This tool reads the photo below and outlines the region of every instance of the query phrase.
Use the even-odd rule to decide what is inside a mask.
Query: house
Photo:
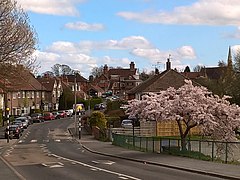
[[[33,74],[32,75],[29,71],[25,71],[21,73],[23,74],[13,77],[9,78],[1,77],[1,83],[0,81],[2,92],[1,90],[2,94],[3,97],[1,101],[2,103],[2,108],[4,111],[6,107],[10,107],[10,115],[14,115],[29,114],[32,110],[41,108],[40,107],[41,101],[41,97],[42,91],[45,91],[45,88],[41,88],[41,84],[36,80]]]
[[[177,89],[183,85],[184,85],[184,80],[188,78],[182,74],[172,69],[171,68],[171,64],[170,59],[167,59],[166,65],[167,69],[161,73],[160,74],[156,74],[152,76],[148,79],[132,89],[127,92],[128,98],[128,100],[135,99],[141,99],[141,97],[143,94],[147,94],[151,92],[158,92],[162,90],[165,90],[170,87],[173,87]],[[197,83],[193,81],[193,84],[197,85]]]
[[[75,89],[74,86],[76,86],[76,93],[77,97],[84,99],[87,99],[88,97],[88,92],[87,94],[89,81],[79,74],[77,73],[77,74],[73,75],[75,74],[69,75],[63,75],[60,77],[62,82],[63,84],[64,82],[65,87],[66,87],[70,88],[73,93],[74,93]]]
[[[109,69],[107,65],[104,65],[103,71],[102,75],[94,79],[92,83],[98,86],[106,92],[110,91],[113,93],[111,94],[118,95],[120,98],[125,99],[126,99],[127,93],[129,90],[137,86],[142,82],[140,79],[138,73],[137,75],[137,70],[135,67],[135,63],[133,62],[131,62],[129,68],[113,68]]]
[[[134,88],[130,90],[127,92],[128,98],[128,100],[134,99],[138,99],[140,100],[142,95],[147,94],[151,92],[155,92],[156,93],[169,88],[169,87],[173,87],[176,89],[180,88],[184,84],[186,79],[188,79],[187,77],[180,73],[172,69],[171,68],[171,63],[169,58],[168,57],[166,64],[166,70],[159,74],[156,74],[151,77]],[[141,121],[140,124],[141,134],[147,135],[150,136],[175,136],[179,135],[179,133],[178,126],[176,122],[159,122],[155,120],[156,121],[147,121],[145,122]],[[194,128],[191,132],[191,134],[196,134],[200,133],[198,128]],[[193,81],[193,85],[198,85],[199,87],[199,84]],[[147,130],[148,134],[143,130]]]
[[[38,77],[37,80],[41,85],[41,100],[40,109],[42,109],[44,111],[49,111],[58,110],[59,104],[59,99],[63,91],[61,78],[56,77],[52,77],[46,74],[42,77]],[[46,90],[43,90],[44,89]]]
[[[218,80],[224,77],[224,74],[225,76],[227,72],[232,71],[233,71],[232,58],[231,47],[229,47],[227,61],[227,66],[209,67],[205,67],[200,70],[200,72],[183,72],[182,74],[192,80],[197,80],[203,78],[217,81]]]

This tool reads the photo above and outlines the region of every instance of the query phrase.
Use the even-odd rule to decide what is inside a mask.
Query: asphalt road
[[[75,119],[59,119],[61,120],[56,120],[32,125],[25,131],[23,136],[19,139],[18,143],[13,146],[7,151],[5,152],[4,157],[13,167],[18,173],[22,175],[23,179],[38,180],[50,179],[55,180],[67,179],[69,180],[74,179],[93,180],[97,179],[99,180],[128,179],[132,180],[151,179],[157,179],[166,180],[170,179],[185,180],[192,179],[198,180],[207,179],[219,179],[198,174],[191,173],[152,165],[134,162],[116,158],[108,157],[91,153],[83,149],[79,143],[71,137],[71,136],[68,132],[67,127],[73,123]]]

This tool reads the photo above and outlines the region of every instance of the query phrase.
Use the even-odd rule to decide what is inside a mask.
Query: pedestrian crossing
[[[41,139],[43,140],[32,139],[30,140],[22,139],[17,142],[18,144],[27,143],[48,143],[53,142],[57,143],[66,142],[71,142],[75,141],[71,138],[72,139],[68,138],[70,139]]]

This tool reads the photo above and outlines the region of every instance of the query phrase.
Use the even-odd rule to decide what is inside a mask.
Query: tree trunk
[[[186,137],[181,136],[181,147],[182,151],[186,151],[188,149],[186,148],[187,144]]]

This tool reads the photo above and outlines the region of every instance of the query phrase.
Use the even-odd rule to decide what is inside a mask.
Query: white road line
[[[92,170],[97,170],[112,174],[116,175],[120,177],[123,177],[134,180],[141,180],[141,179],[131,176],[116,172],[101,168],[97,167],[87,164],[74,160],[59,156],[55,154],[51,154],[53,157],[60,158],[64,160],[69,161],[73,163],[73,162],[77,164],[81,165],[85,167],[89,167]]]
[[[36,141],[38,140],[32,140],[29,142],[34,143],[38,142]]]
[[[53,141],[57,142],[61,142],[61,140],[60,139],[56,139]]]

